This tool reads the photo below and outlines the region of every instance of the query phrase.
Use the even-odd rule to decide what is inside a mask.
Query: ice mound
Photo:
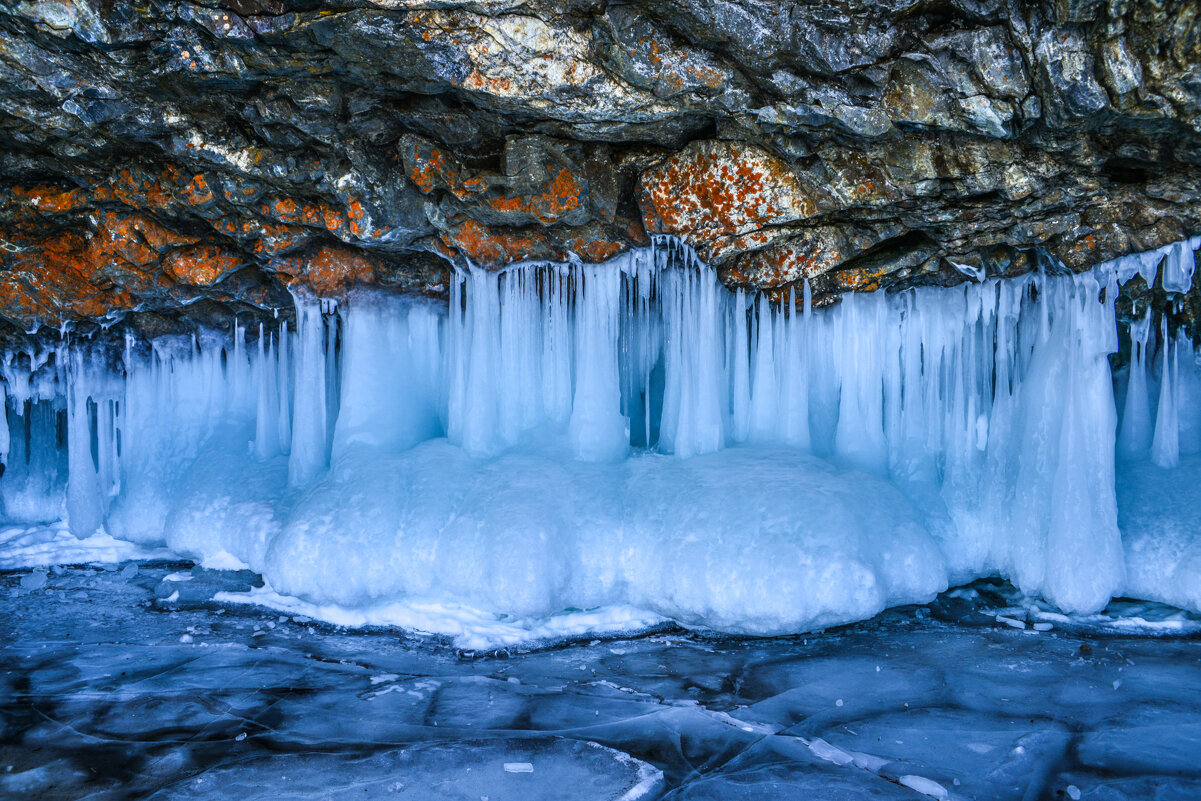
[[[691,625],[760,634],[783,633],[870,617],[891,604],[923,601],[945,588],[946,572],[938,546],[917,510],[892,485],[865,473],[837,470],[819,459],[782,448],[739,447],[686,460],[643,452],[615,465],[561,460],[556,446],[477,459],[441,438],[388,458],[364,451],[349,453],[294,507],[281,532],[262,555],[248,555],[277,591],[351,607],[370,605],[391,597],[455,601],[520,617],[547,616],[570,606],[582,609],[630,604]]]
[[[464,627],[489,619],[518,631],[560,631],[539,622],[576,614],[594,630],[664,617],[695,627],[756,634],[796,632],[869,617],[889,605],[926,601],[949,585],[997,573],[1073,614],[1095,612],[1121,591],[1198,608],[1197,591],[1173,562],[1194,547],[1187,523],[1162,536],[1151,511],[1118,518],[1115,446],[1131,469],[1186,470],[1201,440],[1201,380],[1188,338],[1146,321],[1137,325],[1120,430],[1108,357],[1118,346],[1114,305],[1119,279],[1158,269],[1158,261],[1134,256],[1079,275],[1047,273],[902,293],[848,294],[835,309],[814,313],[805,288],[782,305],[724,290],[713,271],[679,243],[662,241],[601,266],[522,264],[497,273],[472,268],[453,276],[449,306],[360,289],[338,305],[298,293],[295,330],[237,330],[232,343],[211,335],[132,342],[117,355],[81,339],[0,360],[5,398],[0,520],[14,525],[65,518],[73,534],[165,545],[210,564],[244,564],[261,573],[276,597],[368,624],[389,608],[407,626],[423,629],[417,610],[465,609]],[[1160,253],[1176,285],[1192,280],[1192,243]]]

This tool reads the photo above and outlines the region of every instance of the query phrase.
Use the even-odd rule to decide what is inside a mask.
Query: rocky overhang
[[[434,294],[444,292],[448,266],[468,260],[491,267],[528,259],[603,261],[661,234],[679,237],[717,268],[724,283],[783,294],[808,279],[820,306],[846,291],[964,282],[969,274],[1012,275],[1042,267],[1079,269],[1127,252],[1144,251],[1201,231],[1201,6],[1191,0],[994,0],[762,2],[755,0],[473,0],[125,2],[121,0],[5,1],[0,17],[0,318],[20,329],[129,317],[153,334],[185,320],[268,317],[291,307],[288,287],[300,282],[329,297],[362,282]]]

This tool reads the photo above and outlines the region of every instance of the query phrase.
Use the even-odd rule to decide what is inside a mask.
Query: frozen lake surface
[[[819,799],[1201,799],[1201,645],[1196,618],[1159,606],[1114,603],[1108,615],[1070,619],[1041,611],[998,582],[981,582],[924,606],[895,609],[864,623],[813,635],[778,639],[709,638],[672,628],[631,639],[580,642],[525,653],[464,653],[442,642],[385,631],[350,631],[245,605],[223,606],[210,601],[216,593],[246,591],[254,574],[204,570],[184,564],[129,562],[119,566],[0,572],[0,798],[372,799]]]

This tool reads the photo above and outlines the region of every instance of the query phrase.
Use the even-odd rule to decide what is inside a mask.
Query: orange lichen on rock
[[[890,270],[885,266],[874,268],[850,268],[833,273],[834,289],[839,292],[855,291],[860,292],[871,292],[880,288],[880,281]]]
[[[83,206],[87,201],[87,195],[83,190],[76,188],[67,190],[53,186],[42,185],[33,187],[27,189],[19,186],[14,187],[11,191],[13,198],[31,207],[31,211],[40,214],[52,214],[73,211]]]
[[[54,186],[15,187],[10,191],[13,198],[26,206],[34,214],[56,214],[84,209],[91,203],[120,203],[134,209],[156,211],[167,209],[180,198],[189,205],[202,206],[212,202],[214,195],[204,174],[196,175],[189,179],[174,165],[169,165],[153,173],[139,170],[122,169],[105,182],[87,189],[77,188],[66,189]]]
[[[641,176],[640,203],[646,230],[653,234],[673,234],[704,250],[719,238],[743,235],[759,229],[804,219],[817,213],[817,202],[803,188],[796,175],[785,162],[761,148],[747,144],[721,141],[705,141],[692,144]]]
[[[115,200],[133,208],[162,210],[170,207],[174,195],[182,189],[185,181],[183,174],[177,167],[170,165],[156,174],[135,174],[129,169],[122,170],[104,187],[99,187],[92,193],[98,201]]]
[[[81,231],[72,230],[54,234],[17,253],[0,252],[0,307],[4,308],[6,318],[25,325],[54,324],[64,320],[103,316],[112,312],[131,309],[137,304],[137,298],[118,283],[120,267],[113,265],[100,248],[94,248]]]
[[[299,205],[293,198],[279,198],[272,201],[265,201],[258,209],[264,215],[289,224],[323,228],[337,235],[347,232],[356,236],[364,233],[368,226],[361,221],[366,217],[362,202],[351,198],[345,211],[323,201],[312,204]]]
[[[97,213],[91,220],[95,230],[89,234],[83,225],[26,242],[19,251],[0,254],[0,298],[10,318],[25,323],[56,323],[60,320],[102,316],[130,309],[149,298],[168,296],[173,281],[190,286],[209,286],[244,264],[244,260],[231,250],[215,245],[197,245],[197,238],[168,228],[145,214],[110,210]]]
[[[566,244],[570,251],[576,254],[586,263],[599,263],[609,260],[625,249],[626,245],[620,241],[601,239],[590,239],[582,237],[566,241]]]
[[[331,207],[326,206],[321,209],[322,219],[326,228],[331,232],[335,232],[344,225],[344,221],[341,215]]]
[[[280,252],[301,243],[305,238],[305,229],[298,226],[283,224],[257,223],[256,225],[260,238],[256,240],[253,246],[254,252],[268,254]]]
[[[211,286],[244,264],[244,260],[236,253],[218,245],[204,244],[172,251],[163,260],[163,270],[178,282],[193,286]]]
[[[400,154],[410,180],[424,193],[429,194],[439,189],[448,191],[460,201],[468,202],[474,199],[494,214],[482,216],[494,222],[498,216],[508,224],[523,224],[533,221],[546,225],[556,224],[584,207],[587,192],[586,183],[567,166],[546,164],[546,177],[525,183],[532,176],[524,176],[520,191],[513,191],[513,176],[485,175],[469,176],[456,160],[437,146],[417,136],[410,135],[403,138],[400,145]]]
[[[559,221],[567,215],[581,207],[583,191],[583,187],[573,174],[565,168],[560,168],[546,183],[540,192],[523,195],[501,195],[488,198],[487,203],[493,210],[502,212],[528,215],[544,224],[551,224]]]
[[[536,258],[553,258],[556,252],[541,234],[490,228],[474,220],[468,219],[456,231],[442,233],[441,237],[444,244],[486,267],[497,267],[510,262]]]
[[[474,68],[462,83],[462,88],[474,91],[480,91],[503,96],[512,94],[515,90],[512,80],[504,76],[488,76]]]
[[[155,248],[161,251],[167,248],[195,243],[199,238],[169,228],[159,223],[149,216],[137,214],[105,216],[111,219],[121,219]]]
[[[327,297],[339,294],[354,284],[369,283],[374,280],[375,273],[372,260],[361,253],[345,248],[326,246],[310,256],[298,256],[283,260],[276,266],[280,272],[311,287],[318,296]]]
[[[808,242],[800,243],[792,242],[787,244],[747,254],[731,265],[723,274],[723,280],[731,284],[769,288],[784,286],[807,278],[812,279],[843,260],[844,255],[834,248],[823,248],[815,243]]]
[[[441,149],[415,136],[405,136],[400,143],[401,157],[406,166],[409,179],[424,193],[428,194],[439,188],[448,187],[458,183],[460,171],[456,162]]]
[[[93,260],[98,262],[103,255],[122,259],[130,264],[144,267],[153,264],[158,261],[161,252],[167,249],[197,242],[196,238],[178,233],[141,214],[129,213],[105,212],[97,218],[97,234],[89,241],[89,248],[93,255]]]
[[[414,135],[405,135],[399,145],[400,156],[409,178],[422,193],[430,194],[439,189],[450,191],[458,200],[465,201],[485,191],[488,187],[488,181],[481,177],[468,177],[462,165],[451,155],[432,143]]]
[[[1071,248],[1076,254],[1091,252],[1097,247],[1097,238],[1091,233],[1077,239],[1072,243]]]
[[[211,203],[214,199],[214,194],[204,174],[197,174],[182,188],[181,193],[189,204],[193,206],[202,206]]]

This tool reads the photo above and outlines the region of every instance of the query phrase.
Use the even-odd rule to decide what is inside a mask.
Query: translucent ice
[[[151,797],[178,799],[294,799],[331,798],[342,795],[374,799],[378,798],[458,801],[477,798],[498,801],[537,801],[563,798],[564,788],[570,788],[570,797],[584,801],[651,801],[661,795],[664,777],[660,771],[623,753],[592,743],[547,738],[543,739],[467,741],[422,744],[366,755],[286,754],[250,760],[213,769]],[[525,757],[535,762],[506,761]]]
[[[1130,326],[1131,348],[1131,360],[1129,365],[1127,391],[1118,444],[1118,452],[1124,459],[1131,460],[1145,457],[1149,450],[1152,438],[1152,427],[1148,396],[1147,356],[1148,338],[1151,326],[1151,312],[1148,308],[1143,317],[1132,322]]]
[[[326,327],[319,300],[305,292],[298,291],[296,297],[298,347],[295,374],[295,398],[289,460],[289,485],[304,486],[322,472],[328,464],[326,348]],[[236,347],[229,372],[232,383],[242,374],[244,365]],[[230,394],[237,398],[237,386],[235,382]]]
[[[423,629],[417,610],[462,610],[462,619],[546,632],[542,621],[580,614],[591,631],[667,617],[692,626],[748,633],[794,632],[869,617],[889,605],[927,600],[948,585],[998,573],[1070,612],[1095,612],[1119,591],[1192,600],[1185,576],[1168,577],[1181,592],[1152,589],[1171,554],[1119,534],[1114,447],[1129,465],[1171,465],[1201,448],[1201,381],[1190,339],[1144,316],[1136,325],[1120,437],[1108,355],[1118,347],[1114,303],[1119,279],[1145,271],[1144,257],[1129,257],[1080,275],[1037,275],[897,293],[850,294],[832,309],[814,313],[807,284],[779,303],[722,289],[714,271],[678,242],[661,241],[600,266],[520,264],[498,273],[472,268],[452,275],[449,306],[362,289],[334,305],[298,291],[295,328],[237,327],[231,342],[210,333],[135,343],[117,355],[85,339],[2,358],[8,469],[0,480],[1,522],[19,524],[66,519],[73,533],[165,545],[210,564],[244,564],[263,574],[273,593],[348,619],[379,622],[378,610],[393,610],[402,624]],[[1174,271],[1189,260],[1172,250]]]
[[[1195,266],[1194,250],[1198,245],[1190,239],[1172,244],[1166,248],[1164,263],[1163,286],[1166,291],[1182,293],[1188,292],[1192,285]]]

